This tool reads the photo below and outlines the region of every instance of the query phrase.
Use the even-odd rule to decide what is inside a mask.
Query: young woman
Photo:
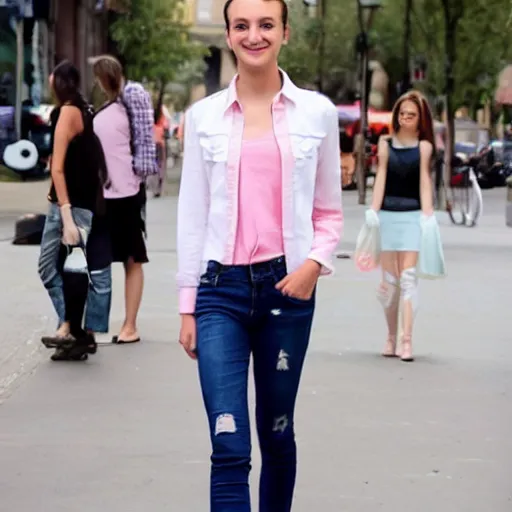
[[[169,122],[165,114],[161,97],[155,106],[155,116],[154,133],[159,171],[156,181],[154,193],[154,197],[160,197],[162,193],[167,167],[167,150],[166,133],[168,133],[169,127]]]
[[[383,274],[378,296],[385,312],[388,329],[388,336],[383,355],[387,357],[401,356],[402,361],[412,361],[412,332],[414,315],[417,308],[417,281],[416,268],[421,237],[420,218],[422,214],[429,216],[433,214],[433,202],[430,167],[434,146],[434,138],[432,117],[427,101],[419,92],[411,91],[402,96],[394,106],[392,119],[393,135],[382,137],[379,141],[379,161],[372,202],[372,209],[379,213],[381,236],[381,265]],[[397,352],[397,336],[400,299],[402,300],[403,337],[401,341],[401,348]]]
[[[103,185],[106,181],[106,172],[103,155],[94,135],[92,121],[93,111],[79,92],[80,76],[76,67],[69,62],[65,61],[57,66],[50,77],[50,84],[58,104],[52,112],[51,169],[52,184],[48,197],[50,205],[43,233],[39,263],[39,274],[51,298],[59,319],[59,326],[56,335],[43,337],[42,342],[49,348],[57,348],[52,360],[86,359],[87,354],[96,352],[96,345],[93,334],[86,331],[103,331],[108,323],[108,311],[101,307],[88,309],[85,319],[86,325],[82,327],[85,308],[91,283],[96,293],[101,293],[102,269],[110,267],[108,243],[102,235],[101,220],[104,208]],[[78,247],[77,255],[82,251],[82,258],[67,260],[68,253]]]
[[[93,59],[93,71],[108,100],[97,112],[94,119],[94,130],[100,141],[104,152],[108,171],[109,187],[105,189],[107,219],[111,237],[113,261],[123,263],[125,270],[125,319],[118,336],[113,337],[113,342],[120,344],[132,343],[140,341],[137,326],[137,317],[143,293],[143,264],[148,262],[144,234],[144,223],[141,210],[144,200],[142,196],[144,185],[140,177],[136,175],[133,169],[133,130],[131,126],[131,111],[128,107],[123,96],[124,80],[122,67],[119,61],[111,56],[105,55]]]
[[[213,453],[211,459],[211,511],[250,511],[248,479],[252,461],[247,393],[249,362],[252,352],[256,393],[256,422],[263,462],[260,483],[260,511],[290,511],[296,475],[296,448],[294,430],[294,407],[309,339],[315,304],[315,291],[319,275],[333,272],[331,257],[339,241],[342,224],[338,115],[335,106],[322,95],[297,88],[277,65],[280,48],[289,38],[287,3],[283,0],[230,0],[225,4],[226,40],[237,57],[238,73],[226,90],[202,100],[189,109],[185,123],[184,160],[178,210],[178,275],[181,321],[180,342],[190,357],[198,360],[199,375],[209,425]]]

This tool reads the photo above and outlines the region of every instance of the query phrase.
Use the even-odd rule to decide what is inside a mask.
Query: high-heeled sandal
[[[401,353],[400,357],[401,361],[406,362],[411,362],[415,360],[412,354],[412,335],[403,335],[401,342]]]
[[[384,357],[391,358],[397,357],[396,351],[397,345],[396,335],[388,335],[388,336],[385,347],[382,353],[383,358]]]

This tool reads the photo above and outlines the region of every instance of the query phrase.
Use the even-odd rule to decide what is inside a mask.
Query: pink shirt
[[[282,179],[280,151],[273,130],[263,136],[255,139],[243,139],[240,161],[237,226],[233,259],[233,265],[246,265],[270,260],[284,254],[284,248],[282,232]]]
[[[105,156],[109,179],[111,183],[110,187],[104,190],[104,195],[106,199],[116,198],[131,197],[139,192],[141,180],[133,171],[133,160],[130,145],[130,130],[128,117],[124,106],[117,101],[99,111],[94,118],[94,130],[101,143]]]
[[[240,221],[245,223],[248,217],[238,206],[246,202],[239,197],[245,190],[241,161],[245,154],[243,137],[244,117],[237,97],[236,76],[227,89],[197,102],[187,111],[185,124],[184,157],[180,186],[177,229],[179,308],[181,314],[193,314],[201,274],[210,259],[228,265],[238,260],[240,252],[238,230]],[[336,107],[326,98],[318,93],[297,88],[282,69],[283,86],[272,102],[273,133],[280,153],[282,222],[282,243],[288,271],[293,273],[308,257],[322,265],[322,275],[333,272],[332,256],[341,236],[343,217],[341,203],[339,131],[339,117]],[[266,247],[249,245],[253,251],[252,258],[265,259],[274,255],[274,243],[268,253]],[[259,204],[258,216],[264,210],[272,211],[275,205],[250,199],[254,209]]]

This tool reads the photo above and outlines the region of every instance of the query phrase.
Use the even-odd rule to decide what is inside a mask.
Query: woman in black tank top
[[[92,124],[93,112],[79,92],[80,77],[77,67],[66,61],[57,66],[50,77],[51,86],[58,103],[51,115],[52,127],[51,149],[52,153],[50,163],[52,182],[48,197],[50,205],[43,233],[39,263],[39,274],[49,294],[59,319],[57,335],[41,339],[46,347],[57,349],[51,359],[85,359],[87,354],[97,351],[94,336],[86,332],[82,325],[90,280],[92,284],[90,253],[96,261],[108,256],[108,247],[103,251],[91,246],[101,244],[109,238],[99,236],[103,206],[103,186],[105,181],[106,171],[100,145],[96,141]],[[109,266],[110,262],[95,261],[96,266]]]
[[[381,238],[381,264],[383,275],[378,293],[378,297],[385,311],[388,330],[388,336],[383,355],[387,357],[400,356],[403,361],[412,361],[412,336],[413,320],[417,305],[417,281],[416,268],[420,246],[421,232],[420,221],[421,215],[433,215],[430,165],[434,147],[433,122],[427,101],[419,92],[412,91],[402,96],[394,106],[392,120],[394,135],[379,140],[379,159],[378,170],[373,192],[372,209],[378,213]],[[403,334],[400,351],[397,351],[397,337],[400,297],[403,305],[402,318]]]

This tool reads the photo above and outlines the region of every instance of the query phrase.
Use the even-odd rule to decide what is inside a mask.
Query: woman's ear
[[[229,29],[226,29],[225,34],[226,44],[227,42],[228,48],[232,51],[233,49],[230,40]]]
[[[284,30],[284,36],[283,45],[287,45],[289,41],[290,37],[290,29],[289,25],[287,25]]]

